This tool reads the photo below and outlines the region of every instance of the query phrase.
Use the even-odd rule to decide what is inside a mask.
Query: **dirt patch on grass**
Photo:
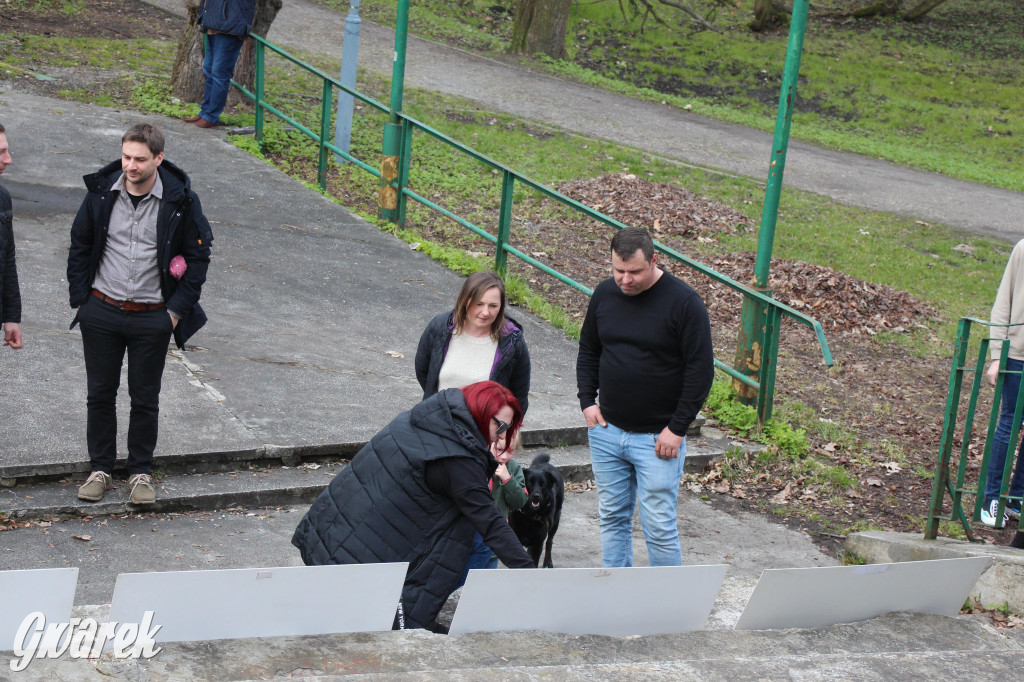
[[[36,35],[73,38],[79,37],[132,39],[139,38],[164,39],[176,39],[181,29],[183,20],[144,2],[136,0],[91,0],[83,3],[72,12],[66,13],[55,9],[41,12],[27,9],[22,5],[9,2],[0,3],[0,32],[14,36]]]

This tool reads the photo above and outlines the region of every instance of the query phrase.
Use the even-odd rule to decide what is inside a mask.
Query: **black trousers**
[[[116,400],[125,353],[128,357],[128,388],[131,404],[127,441],[128,454],[127,467],[129,474],[150,473],[158,432],[159,396],[168,345],[172,331],[172,322],[166,308],[149,311],[126,311],[91,296],[78,312],[87,376],[87,443],[92,471],[112,473],[115,464],[117,431]]]

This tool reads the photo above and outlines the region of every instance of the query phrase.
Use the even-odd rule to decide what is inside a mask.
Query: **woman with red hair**
[[[509,568],[533,568],[533,563],[495,506],[487,484],[498,465],[489,448],[503,435],[511,443],[523,420],[519,403],[509,389],[489,380],[457,389],[445,389],[403,413],[370,440],[317,498],[291,538],[306,565],[410,562],[395,623],[398,628],[425,628],[442,633],[446,629],[436,623],[436,616],[456,586],[472,546],[476,531]]]

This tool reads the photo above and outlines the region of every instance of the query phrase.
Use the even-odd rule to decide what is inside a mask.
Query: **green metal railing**
[[[970,317],[961,317],[956,336],[938,458],[924,537],[931,540],[937,537],[940,521],[959,520],[970,542],[978,542],[972,533],[971,522],[979,521],[982,507],[993,439],[999,418],[1004,377],[1010,373],[1006,368],[1009,346],[1008,339],[981,338],[977,357],[972,366],[967,365],[971,328],[975,323],[992,327],[1007,327],[1020,325],[1002,325]],[[992,342],[1001,343],[999,371],[989,416],[985,444],[976,485],[968,488],[966,481],[970,460],[969,447],[987,360]],[[997,515],[997,528],[1002,527],[1003,512],[1008,502],[1023,499],[1008,495],[1009,488],[1024,403],[1024,380],[1018,393],[1013,424],[1009,438],[1009,447],[1005,459]],[[966,374],[972,374],[971,387],[964,415],[955,477],[951,477],[951,462],[961,408],[963,383]],[[969,516],[963,510],[963,497],[965,493],[976,496]],[[949,516],[942,513],[947,493],[952,503]],[[1024,529],[1024,518],[1018,521],[1018,528]]]
[[[256,114],[255,135],[262,146],[264,129],[264,112],[271,112],[316,142],[319,148],[318,167],[318,183],[322,190],[326,187],[326,170],[330,155],[336,154],[380,179],[383,173],[332,144],[330,127],[333,87],[344,91],[390,118],[389,126],[399,126],[400,139],[398,165],[392,182],[383,184],[382,190],[390,188],[397,194],[396,224],[404,224],[408,198],[413,200],[445,216],[495,245],[495,269],[502,274],[506,272],[509,255],[588,295],[593,294],[591,289],[510,245],[513,199],[517,183],[615,229],[623,229],[626,225],[606,215],[532,179],[447,136],[424,123],[380,103],[294,57],[261,37],[252,35],[256,43],[256,63],[255,94],[232,80],[233,85],[254,102]],[[421,195],[409,187],[413,140],[415,132],[423,133],[501,174],[501,194],[497,235],[493,234]],[[756,408],[760,424],[771,418],[775,386],[781,323],[784,315],[812,329],[827,366],[832,366],[833,360],[822,326],[816,319],[736,281],[656,241],[655,248],[666,256],[755,301],[762,307],[765,323],[760,331],[758,376],[756,380],[715,358],[715,367],[757,392]],[[318,77],[322,83],[320,131],[315,132],[267,102],[265,95],[265,53],[268,49]]]

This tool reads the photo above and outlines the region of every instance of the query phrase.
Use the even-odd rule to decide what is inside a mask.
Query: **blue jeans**
[[[658,434],[626,432],[609,423],[607,427],[595,426],[588,431],[593,470],[598,493],[603,562],[605,567],[629,567],[633,564],[632,519],[638,495],[640,518],[651,566],[681,566],[681,553],[677,523],[677,508],[679,489],[687,443],[684,438],[677,458],[669,460],[659,459],[654,452]]]
[[[219,116],[225,106],[232,74],[244,40],[236,36],[220,33],[206,35],[206,50],[203,66],[203,72],[205,79],[204,97],[201,106],[200,116],[211,123],[219,125]]]
[[[483,542],[482,537],[479,533],[474,533],[474,538],[472,550],[464,568],[459,581],[455,589],[462,587],[465,583],[468,576],[468,572],[472,569],[493,569],[497,568],[498,560],[489,546]]]
[[[990,456],[985,491],[985,505],[1000,497],[1003,470],[1005,462],[1021,378],[1020,372],[1024,369],[1024,361],[1007,358],[1006,369],[1008,373],[1004,374],[1000,415],[994,435]],[[1024,443],[1022,443],[1018,452],[1008,494],[1015,497],[1024,496],[1024,469],[1021,465],[1021,453],[1024,449]]]

